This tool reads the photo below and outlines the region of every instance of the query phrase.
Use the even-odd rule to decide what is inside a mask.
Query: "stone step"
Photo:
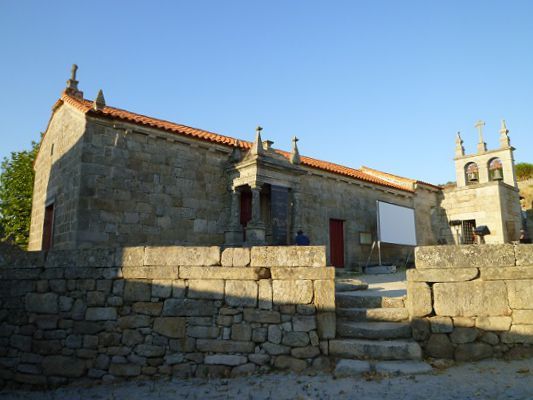
[[[337,336],[345,338],[383,339],[411,338],[412,337],[410,323],[392,322],[356,322],[339,320],[337,323]]]
[[[396,266],[394,265],[382,265],[378,266],[372,266],[364,267],[364,270],[363,268],[365,274],[374,275],[387,274],[391,274],[396,272]]]
[[[337,268],[336,267],[335,272],[336,279],[356,279],[361,276],[361,272],[359,271],[350,270],[346,270],[342,268]]]
[[[422,356],[422,350],[417,342],[410,340],[386,340],[382,341],[358,339],[334,339],[329,341],[329,355],[337,357],[355,359],[393,360],[420,360]]]
[[[370,373],[372,367],[369,361],[364,360],[342,359],[337,362],[334,372],[335,377],[338,378],[351,377],[360,375],[364,373]]]
[[[336,279],[335,282],[335,288],[336,292],[345,292],[354,291],[365,290],[368,288],[368,284],[365,282],[355,279]]]
[[[336,311],[337,317],[356,322],[372,321],[395,322],[404,321],[408,319],[409,315],[406,308],[337,308]]]
[[[402,375],[410,375],[427,373],[432,372],[433,368],[430,364],[423,361],[401,360],[403,361],[384,361],[378,362],[373,365],[374,371],[381,374]]]
[[[390,375],[410,375],[428,373],[433,371],[431,365],[423,361],[408,360],[394,361],[374,361],[346,359],[340,359],[337,363],[334,372],[335,378],[354,377],[359,376],[366,373],[370,373],[374,372],[379,374]]]
[[[375,293],[367,293],[371,291],[365,290],[367,291],[360,291],[340,293],[336,294],[336,306],[342,308],[404,308],[404,296],[398,297],[391,297],[378,295]]]

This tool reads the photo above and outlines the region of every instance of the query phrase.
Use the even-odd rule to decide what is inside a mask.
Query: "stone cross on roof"
[[[76,79],[76,75],[78,67],[76,64],[73,64],[71,70],[71,74],[70,78],[67,82],[67,88],[76,90],[78,89],[77,84],[78,86],[78,82]]]
[[[68,94],[72,95],[77,98],[82,99],[83,99],[83,92],[78,89],[78,83],[80,83],[76,80],[76,76],[78,67],[76,64],[73,64],[71,70],[71,74],[70,79],[67,80],[67,86],[65,90]]]
[[[291,153],[290,162],[293,164],[300,164],[300,156],[299,151],[297,145],[297,143],[299,140],[295,135],[292,140],[293,144],[292,152]]]
[[[73,64],[71,70],[71,80],[75,81],[76,79],[76,75],[78,67],[76,64]]]
[[[485,152],[487,151],[486,143],[483,140],[483,135],[482,131],[484,126],[485,126],[485,122],[479,119],[475,125],[475,126],[478,130],[479,139],[477,149],[478,147],[478,153]]]

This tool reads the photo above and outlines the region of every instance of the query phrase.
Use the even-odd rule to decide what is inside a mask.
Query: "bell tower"
[[[455,162],[457,187],[462,187],[483,184],[493,181],[499,181],[513,187],[517,187],[515,173],[513,153],[514,149],[511,145],[505,120],[502,120],[501,125],[499,141],[500,147],[494,150],[487,150],[487,146],[483,139],[483,129],[486,123],[480,120],[474,125],[478,130],[478,135],[477,152],[474,154],[465,154],[463,142],[459,133],[457,134],[455,150]]]

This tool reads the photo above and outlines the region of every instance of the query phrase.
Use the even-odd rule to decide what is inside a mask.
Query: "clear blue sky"
[[[292,136],[297,134],[302,154],[354,167],[363,165],[439,184],[455,178],[453,163],[455,133],[461,130],[468,153],[475,151],[476,131],[473,124],[479,119],[486,120],[485,139],[490,149],[498,146],[499,119],[506,118],[515,152],[515,160],[533,162],[533,1],[308,1],[44,1],[0,0],[0,157],[25,148],[45,129],[51,108],[68,79],[71,63],[79,64],[78,77],[86,98],[92,99],[101,87],[109,105],[252,141],[257,124],[264,126],[263,137],[275,141],[274,147],[290,149]]]

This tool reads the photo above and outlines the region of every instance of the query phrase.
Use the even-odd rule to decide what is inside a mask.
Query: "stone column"
[[[303,230],[302,226],[301,203],[301,193],[297,191],[293,190],[292,193],[292,218],[293,220],[291,232],[291,242],[292,244],[296,235],[299,230]]]
[[[230,212],[229,213],[228,229],[225,232],[225,244],[229,246],[238,246],[242,245],[243,237],[242,228],[240,224],[240,204],[241,192],[236,189],[232,189],[231,194]]]
[[[246,228],[246,243],[249,245],[265,245],[265,225],[261,218],[261,185],[254,185],[251,187],[252,195],[252,217]]]
[[[231,193],[230,217],[229,227],[239,227],[240,225],[240,204],[241,192],[236,189],[233,189]]]
[[[250,223],[250,224],[254,225],[258,225],[263,224],[262,220],[261,219],[261,203],[260,196],[261,188],[260,186],[258,187],[253,187],[251,188],[252,194],[252,217]]]

